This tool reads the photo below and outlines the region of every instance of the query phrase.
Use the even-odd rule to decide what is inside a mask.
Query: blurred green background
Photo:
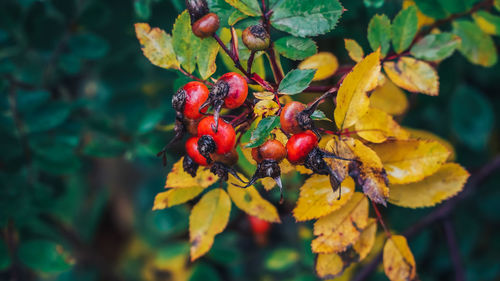
[[[155,155],[173,135],[163,127],[174,122],[174,113],[170,106],[171,94],[187,80],[177,72],[154,67],[143,55],[133,29],[134,22],[144,21],[169,31],[176,17],[184,8],[183,0],[0,0],[0,230],[0,280],[55,280],[59,281],[130,280],[316,280],[313,269],[314,258],[309,245],[312,238],[309,224],[297,224],[290,214],[302,180],[297,176],[285,179],[287,202],[279,207],[283,225],[273,225],[265,245],[257,244],[246,216],[234,208],[228,230],[216,237],[214,246],[207,256],[194,263],[188,262],[188,205],[152,212],[153,197],[162,190],[169,167],[164,167]],[[471,65],[462,55],[456,54],[439,65],[441,90],[439,98],[412,94],[410,111],[403,120],[403,125],[429,130],[452,142],[456,148],[458,162],[473,172],[494,157],[499,152],[498,123],[500,64],[488,69]],[[500,280],[500,173],[496,172],[457,207],[452,218],[468,280]],[[347,10],[335,31],[316,39],[320,51],[332,51],[342,63],[350,63],[343,45],[343,38],[354,38],[368,50],[366,31],[369,19],[376,13],[385,13],[392,17],[401,9],[401,0],[344,0],[343,4]],[[409,241],[417,261],[417,269],[421,280],[453,280],[454,274],[442,227],[436,223]],[[391,206],[383,212],[389,227],[402,232],[433,209],[413,210]],[[169,151],[169,165],[179,158],[183,150],[180,146]],[[280,195],[273,191],[262,194],[277,204]],[[387,280],[380,269],[369,280]],[[282,59],[285,69],[293,68],[294,62]],[[223,64],[219,62],[218,75],[224,72]]]

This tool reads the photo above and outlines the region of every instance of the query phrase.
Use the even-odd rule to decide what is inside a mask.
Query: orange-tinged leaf
[[[256,103],[254,107],[254,111],[255,115],[265,117],[275,115],[279,108],[278,104],[273,100],[262,100]]]
[[[414,258],[412,252],[408,246],[407,241],[405,237],[400,235],[392,235],[386,242],[384,247],[383,254],[384,271],[388,278],[392,281],[402,281],[415,280],[417,276],[416,273],[416,266]]]
[[[250,215],[261,219],[270,222],[275,222],[279,223],[280,219],[277,210],[275,206],[263,198],[261,196],[257,190],[254,186],[250,186],[246,188],[242,188],[234,186],[233,184],[242,184],[231,175],[229,175],[227,191],[228,191],[229,195],[236,206],[245,212]],[[246,181],[247,180],[242,174],[238,174],[242,179]]]
[[[396,62],[389,61],[384,63],[384,69],[389,78],[398,86],[411,92],[427,94],[433,96],[437,96],[439,93],[439,80],[437,72],[432,66],[425,62],[409,57],[402,57]]]
[[[231,208],[231,200],[225,191],[220,188],[212,190],[205,194],[193,208],[189,218],[189,228],[191,247],[191,261],[195,260],[209,251],[213,244],[215,235],[221,233],[225,228],[229,220],[229,216]]]
[[[390,141],[380,144],[371,145],[372,149],[378,154],[383,164],[388,176],[390,184],[404,184],[419,181],[428,176],[436,172],[446,160],[449,155],[448,149],[436,141],[418,140],[399,140],[397,141]]]
[[[376,88],[372,93],[370,97],[370,106],[378,109],[382,110],[391,115],[399,115],[403,113],[407,110],[409,103],[405,93],[390,80],[386,80],[384,84]]]
[[[184,203],[194,198],[202,192],[206,188],[202,187],[196,186],[195,187],[171,189],[167,191],[157,194],[154,201],[153,210],[159,210],[167,208]]]
[[[323,80],[328,78],[332,76],[337,71],[338,67],[338,61],[336,56],[331,53],[327,52],[320,52],[308,58],[307,58],[299,64],[298,69],[315,69],[317,70],[314,76],[313,81]]]
[[[403,185],[390,185],[390,193],[389,202],[398,206],[414,208],[427,207],[431,207],[441,202],[458,194],[463,188],[470,174],[462,167],[455,163],[447,163],[440,167],[438,171],[432,175],[423,179],[422,181]]]
[[[394,121],[392,117],[383,111],[375,108],[370,108],[366,114],[361,118],[358,121],[355,126],[358,135],[362,138],[370,142],[375,143],[381,143],[385,141],[390,137],[393,137],[397,139],[408,139],[410,134],[403,129]]]
[[[360,186],[363,188],[363,191],[373,202],[385,205],[389,194],[387,175],[383,165],[377,153],[357,139],[348,138],[344,141],[349,147],[359,162],[351,162],[350,167],[352,172],[358,176],[353,176]]]
[[[334,112],[334,117],[336,124],[339,129],[347,128],[353,125],[368,111],[369,105],[369,99],[366,94],[366,92],[372,85],[374,80],[377,80],[380,72],[380,51],[376,51],[366,57],[355,66],[351,72],[347,75],[339,89],[337,96],[337,105]]]
[[[361,234],[361,230],[367,226],[368,222],[368,201],[364,194],[356,192],[344,206],[338,210],[331,213],[326,216],[319,219],[314,225],[314,234],[318,237],[311,242],[312,250],[316,253],[336,253],[341,252],[347,249],[347,247],[353,245],[359,238]]]
[[[165,187],[168,188],[191,188],[189,187],[197,186],[205,188],[211,185],[217,181],[218,177],[214,175],[205,167],[199,167],[197,171],[196,177],[193,177],[184,171],[183,166],[183,156],[179,161],[175,163],[167,177]]]
[[[344,180],[338,190],[334,192],[331,187],[329,177],[325,175],[313,175],[305,181],[300,190],[300,195],[293,213],[297,221],[304,221],[322,217],[340,208],[348,202],[354,192],[355,185],[353,180],[349,177]],[[338,200],[340,190],[341,192],[341,196]]]
[[[364,56],[364,52],[362,48],[355,40],[351,39],[344,39],[345,47],[348,52],[349,57],[354,61],[356,62],[360,62],[363,58]]]
[[[177,60],[174,50],[171,36],[164,31],[158,28],[152,28],[146,23],[136,23],[135,26],[136,35],[141,45],[144,55],[149,59],[151,63],[157,66],[168,69],[171,68],[179,69],[179,63]]]
[[[430,132],[423,130],[416,129],[410,128],[403,128],[410,133],[410,138],[415,139],[427,140],[436,141],[440,143],[447,148],[450,153],[450,154],[447,160],[452,162],[455,158],[455,150],[452,144],[450,143],[446,140]]]

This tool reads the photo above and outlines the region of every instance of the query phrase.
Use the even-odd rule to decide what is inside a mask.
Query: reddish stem
[[[211,86],[215,85],[214,84],[208,81],[203,80],[187,72],[183,69],[180,66],[178,69],[181,73],[190,78],[197,81],[205,84]]]
[[[378,208],[378,207],[375,202],[371,201],[373,208],[374,209],[377,216],[377,218],[380,224],[384,230],[385,234],[386,234],[387,238],[391,238],[391,236],[392,236],[390,232],[386,226],[384,221]]]

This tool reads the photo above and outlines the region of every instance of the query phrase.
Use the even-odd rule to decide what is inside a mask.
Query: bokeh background
[[[165,168],[155,155],[172,136],[173,111],[170,106],[171,95],[186,81],[178,72],[156,68],[143,56],[133,28],[135,22],[143,21],[170,31],[177,15],[185,8],[182,0],[0,0],[0,246],[0,280],[112,281],[117,280],[290,280],[297,281],[316,280],[313,270],[314,256],[310,251],[311,225],[306,223],[297,224],[291,215],[302,179],[297,175],[285,179],[287,202],[278,207],[284,224],[272,226],[265,243],[258,243],[246,216],[234,207],[227,231],[216,237],[214,246],[207,256],[193,263],[188,262],[188,205],[155,212],[151,210],[155,194],[162,191],[166,175],[172,163],[181,156],[182,145],[169,151],[169,165]],[[411,108],[401,121],[407,126],[428,130],[448,140],[455,146],[457,161],[473,173],[499,153],[498,127],[500,103],[500,64],[490,68],[474,66],[458,53],[439,66],[441,89],[439,97],[410,94]],[[496,172],[473,190],[458,204],[449,220],[455,232],[467,280],[500,280],[500,173]],[[385,13],[391,18],[400,10],[402,2],[395,0],[342,1],[347,10],[334,31],[317,39],[319,50],[333,52],[341,63],[350,63],[343,45],[343,38],[354,38],[368,50],[366,31],[369,19],[376,13]],[[454,272],[442,224],[436,222],[408,241],[416,259],[421,280],[454,280]],[[389,226],[397,232],[406,230],[434,209],[411,210],[391,206],[382,212]],[[262,194],[276,204],[280,198],[276,190]],[[378,270],[368,280],[387,280],[382,271]],[[285,70],[295,66],[293,62],[282,58]],[[224,67],[220,61],[217,74],[223,73]]]

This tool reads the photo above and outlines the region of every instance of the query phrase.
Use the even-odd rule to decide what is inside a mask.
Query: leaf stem
[[[202,83],[212,86],[215,85],[209,81],[203,80],[189,73],[180,67],[177,69],[183,74],[191,79],[195,80]]]
[[[384,230],[385,234],[387,238],[391,238],[392,236],[390,232],[386,226],[386,225],[378,208],[377,204],[373,201],[371,201],[372,205],[373,208],[377,216],[377,218],[380,224]]]

